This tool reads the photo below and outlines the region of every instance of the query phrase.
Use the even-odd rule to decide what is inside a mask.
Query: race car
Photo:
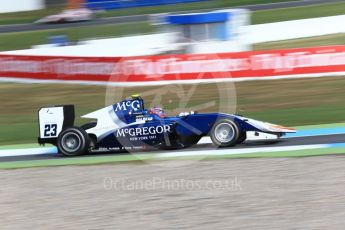
[[[249,132],[272,135],[278,138],[278,139],[287,133],[293,133],[297,130],[247,118],[239,115],[220,113],[209,113],[185,112],[175,116],[167,116],[162,108],[156,107],[149,109],[145,109],[144,105],[144,101],[139,95],[135,95],[122,101],[85,115],[81,118],[93,119],[93,121],[79,127],[74,126],[75,114],[74,105],[65,105],[49,107],[44,107],[39,110],[39,125],[40,135],[37,140],[39,144],[49,143],[57,146],[59,153],[68,156],[76,156],[86,154],[92,152],[137,149],[157,148],[160,149],[177,149],[189,147],[198,143],[201,138],[205,136],[209,136],[216,147],[232,147],[245,141]]]
[[[58,14],[48,16],[41,19],[35,22],[36,23],[40,24],[41,23],[62,23],[77,22],[88,21],[93,19],[94,15],[93,11],[90,10],[85,8],[82,8],[78,9],[69,9],[65,10]]]

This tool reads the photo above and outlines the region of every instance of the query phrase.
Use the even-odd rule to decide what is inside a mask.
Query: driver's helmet
[[[149,110],[150,115],[151,114],[155,114],[159,116],[161,118],[165,118],[166,116],[164,110],[160,107],[156,106],[152,108]]]

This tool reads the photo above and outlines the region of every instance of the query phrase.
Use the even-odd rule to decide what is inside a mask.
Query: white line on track
[[[330,148],[333,146],[330,144],[315,144],[311,145],[299,145],[289,146],[267,147],[247,148],[237,149],[233,149],[229,148],[225,149],[192,150],[186,151],[175,151],[169,152],[157,153],[156,157],[170,157],[193,156],[218,155],[248,154],[252,153],[269,152],[293,151],[296,150],[320,149],[321,148]],[[40,148],[13,149],[7,150],[0,150],[0,158],[4,157],[21,156],[28,156],[48,154],[57,154],[57,147],[42,147]],[[198,144],[212,144],[211,138],[207,137],[203,137]],[[290,137],[286,137],[287,139]]]
[[[296,150],[309,150],[314,149],[327,148],[331,146],[327,144],[320,144],[318,145],[301,145],[295,146],[273,147],[262,147],[258,148],[236,149],[226,148],[228,149],[207,150],[189,151],[177,152],[161,153],[156,156],[158,158],[181,157],[192,156],[206,156],[211,155],[209,156],[225,155],[246,154],[254,153],[271,152],[293,151]]]
[[[156,156],[158,158],[181,157],[186,156],[190,156],[223,155],[246,154],[254,153],[269,152],[291,151],[298,150],[305,150],[314,149],[327,148],[332,147],[328,144],[318,144],[314,145],[298,145],[294,146],[272,147],[260,147],[256,148],[234,149],[229,148],[225,149],[214,149],[191,151],[175,151],[171,152],[157,153]],[[4,150],[0,150],[0,157],[24,156],[28,156],[48,154],[53,154],[57,153],[56,147],[48,147],[44,148],[40,148],[18,149]]]
[[[57,151],[56,147],[45,147],[41,148],[35,148],[19,149],[1,150],[0,151],[0,157],[4,157],[21,156],[30,156],[35,155],[52,154],[57,153]]]
[[[48,80],[25,78],[19,78],[0,76],[0,82],[9,82],[30,84],[34,83],[47,84],[72,84],[87,85],[110,86],[132,87],[135,86],[157,86],[171,84],[184,84],[207,83],[235,82],[254,81],[271,80],[290,79],[313,78],[334,76],[344,76],[345,72],[329,72],[327,73],[317,73],[307,74],[285,75],[280,75],[264,77],[258,77],[254,76],[250,77],[232,78],[228,78],[212,79],[205,79],[183,80],[173,80],[159,81],[125,82],[118,82],[98,81],[64,80]]]

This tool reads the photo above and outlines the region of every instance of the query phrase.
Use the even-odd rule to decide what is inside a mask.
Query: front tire
[[[233,121],[229,119],[221,119],[216,122],[213,127],[210,134],[211,139],[214,144],[219,147],[230,147],[236,145],[238,141],[240,132],[238,127],[237,124]]]
[[[83,129],[76,127],[72,127],[66,129],[59,134],[57,142],[57,146],[60,153],[66,156],[78,156],[87,153],[90,145],[90,139],[87,133]]]

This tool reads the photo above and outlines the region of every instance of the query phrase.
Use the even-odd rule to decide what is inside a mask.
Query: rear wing
[[[56,144],[56,141],[60,132],[69,127],[71,127],[74,125],[75,115],[74,105],[55,105],[57,106],[45,107],[41,107],[38,113],[39,127],[39,132],[38,143],[41,144],[49,143],[52,144]]]

